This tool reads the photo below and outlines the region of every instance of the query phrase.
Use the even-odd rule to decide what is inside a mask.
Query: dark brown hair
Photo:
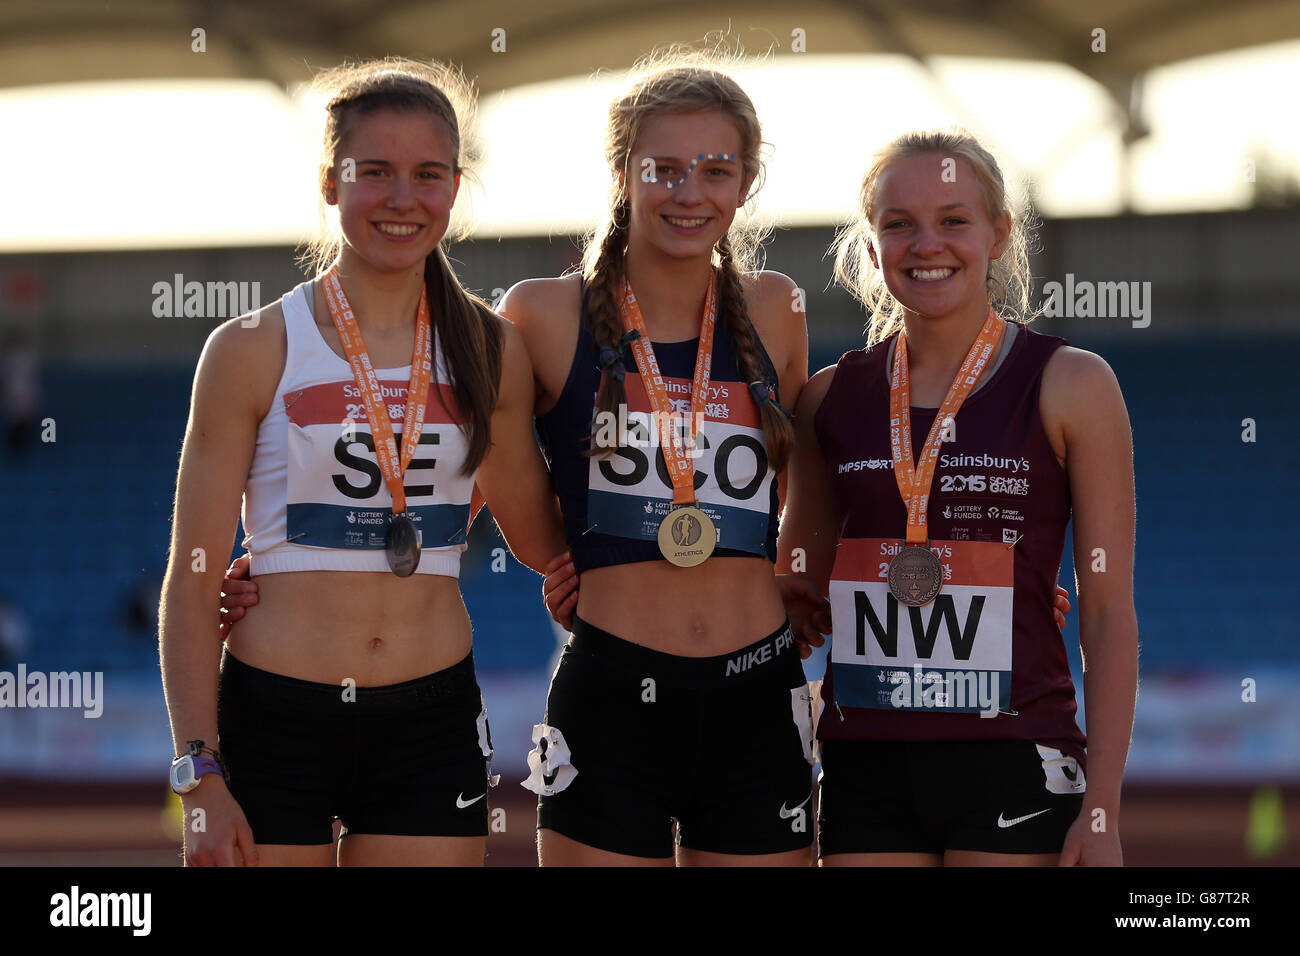
[[[320,176],[322,191],[337,173],[340,147],[357,119],[383,109],[425,113],[446,123],[455,153],[455,173],[473,176],[464,163],[476,157],[471,133],[475,107],[474,89],[457,68],[392,57],[340,66],[318,74],[312,90],[329,93]],[[446,256],[443,240],[425,259],[424,278],[433,328],[439,342],[455,396],[459,421],[469,446],[461,474],[471,474],[490,449],[490,419],[498,397],[503,347],[499,320],[487,303],[462,286]],[[322,229],[322,236],[310,244],[300,259],[320,276],[336,261],[344,241],[341,232]]]

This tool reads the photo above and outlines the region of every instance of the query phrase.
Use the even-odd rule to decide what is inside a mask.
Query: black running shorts
[[[820,744],[822,770],[819,799],[819,856],[843,853],[925,853],[942,855],[946,849],[1012,854],[1060,853],[1067,832],[1080,812],[1086,786],[1083,769],[1076,760],[1055,749],[1024,740],[929,742],[895,742],[823,740]]]
[[[255,841],[260,844],[315,845],[331,843],[333,818],[341,819],[345,833],[426,836],[484,836],[488,829],[488,788],[492,750],[486,712],[476,680],[472,655],[437,673],[395,685],[350,688],[306,681],[257,669],[239,661],[227,651],[222,660],[218,702],[219,748],[228,767],[230,791],[248,819]]]
[[[807,683],[788,624],[752,645],[720,657],[690,658],[656,652],[577,620],[552,680],[544,723],[535,727],[525,787],[539,794],[538,825],[592,847],[632,856],[662,858],[674,856],[672,821],[677,820],[677,844],[697,851],[753,855],[803,849],[811,846],[811,711]]]

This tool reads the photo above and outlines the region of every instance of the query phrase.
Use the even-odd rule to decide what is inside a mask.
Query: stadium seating
[[[1144,671],[1187,671],[1294,663],[1299,659],[1283,549],[1300,538],[1295,501],[1300,452],[1289,376],[1297,357],[1294,341],[1228,340],[1094,346],[1111,363],[1124,389],[1134,427],[1138,502],[1136,593]],[[188,406],[192,367],[47,365],[43,371],[46,415],[55,419],[57,441],[0,457],[0,517],[7,532],[0,554],[0,596],[21,610],[32,632],[28,667],[146,672],[157,668],[156,633],[128,622],[132,594],[142,581],[160,581],[165,566],[175,473]],[[477,637],[475,656],[481,670],[520,671],[543,668],[556,647],[541,603],[538,577],[507,556],[505,572],[491,571],[492,550],[505,545],[485,514],[466,554],[461,579]],[[816,349],[811,367],[820,368],[856,343]],[[1079,672],[1076,613],[1065,632],[1076,677]],[[1073,564],[1068,541],[1060,578],[1073,594]],[[1243,418],[1255,418],[1257,441],[1241,441]]]

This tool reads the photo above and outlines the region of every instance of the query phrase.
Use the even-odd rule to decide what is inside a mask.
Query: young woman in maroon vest
[[[1104,360],[1024,327],[1030,285],[1024,228],[1011,208],[996,160],[964,131],[904,135],[881,151],[863,181],[859,219],[837,239],[836,275],[871,312],[867,346],[812,376],[799,398],[778,564],[793,626],[811,644],[834,631],[818,728],[823,768],[819,817],[820,854],[823,865],[1120,864],[1119,802],[1136,692],[1137,631],[1132,592],[1134,489],[1130,425],[1119,386]],[[1075,723],[1075,691],[1051,607],[1066,528],[1072,517],[1090,746]]]

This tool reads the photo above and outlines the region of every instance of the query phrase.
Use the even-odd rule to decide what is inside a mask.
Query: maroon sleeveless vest
[[[822,695],[826,705],[819,722],[820,739],[911,741],[1026,739],[1058,749],[1083,762],[1085,739],[1075,720],[1076,701],[1063,640],[1054,621],[1052,607],[1071,507],[1066,474],[1055,458],[1039,417],[1039,394],[1043,367],[1063,339],[1020,328],[1004,359],[987,383],[970,396],[955,417],[954,434],[941,445],[928,505],[930,543],[944,565],[944,588],[931,604],[916,609],[899,604],[888,591],[886,568],[906,532],[906,511],[893,471],[889,438],[889,340],[843,355],[813,423],[829,470],[841,532],[831,592],[835,628]],[[911,408],[912,448],[918,455],[938,410]]]

